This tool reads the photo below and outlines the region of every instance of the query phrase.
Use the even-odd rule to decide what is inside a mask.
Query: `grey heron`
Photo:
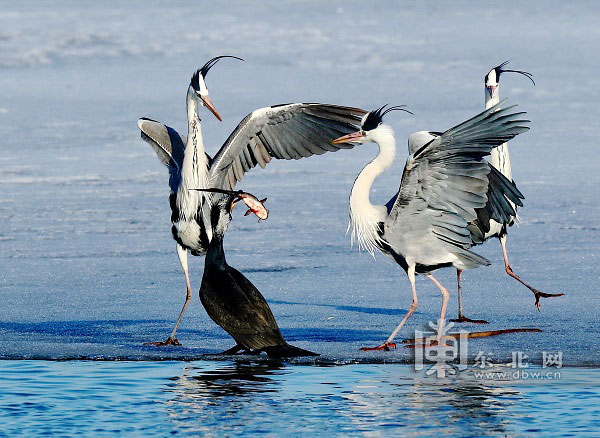
[[[142,118],[138,121],[141,137],[151,145],[160,159],[169,169],[170,203],[171,208],[172,234],[177,243],[177,251],[186,279],[186,299],[172,332],[165,341],[149,343],[156,346],[181,345],[174,336],[192,297],[188,266],[188,252],[197,257],[206,253],[212,234],[210,223],[210,194],[187,190],[191,188],[213,187],[232,190],[246,172],[258,165],[263,168],[273,159],[298,159],[331,151],[353,148],[353,144],[346,143],[335,145],[330,144],[332,139],[356,130],[365,111],[357,108],[315,103],[282,104],[258,109],[247,115],[239,124],[213,158],[206,153],[202,139],[201,122],[197,111],[199,102],[220,118],[208,96],[205,80],[206,73],[223,56],[212,59],[193,76],[187,94],[188,138],[177,133],[174,129],[154,120]]]
[[[506,215],[498,215],[496,210],[490,207],[490,202],[482,209],[478,209],[478,219],[472,223],[473,244],[479,244],[493,237],[498,238],[502,248],[505,270],[507,274],[527,287],[534,295],[536,299],[535,304],[540,311],[540,298],[562,296],[563,294],[551,294],[542,292],[531,286],[519,277],[512,269],[509,263],[506,243],[508,226],[512,226],[517,215],[516,206],[523,207],[521,200],[525,197],[518,191],[519,200],[511,199],[511,207]],[[506,61],[490,70],[485,76],[484,80],[485,94],[485,108],[487,109],[495,105],[500,101],[499,92],[499,81],[502,74],[508,72],[521,74],[526,77],[535,85],[531,74],[524,71],[505,68],[509,61]],[[513,182],[510,158],[507,142],[491,150],[489,160],[490,164],[509,180]],[[451,322],[467,322],[484,324],[488,321],[468,318],[464,316],[462,297],[462,270],[457,268],[458,302],[458,317]],[[493,190],[493,184],[490,184],[489,190]]]
[[[181,345],[175,337],[176,331],[191,300],[192,296],[188,265],[188,251],[195,255],[205,254],[210,237],[203,221],[203,212],[207,207],[207,201],[203,195],[187,189],[202,185],[208,172],[210,157],[205,153],[201,129],[201,122],[198,112],[198,105],[205,106],[221,121],[221,117],[211,102],[205,80],[208,71],[222,58],[240,58],[229,56],[220,56],[211,59],[193,74],[186,95],[188,131],[187,139],[170,128],[150,119],[142,118],[137,121],[143,138],[152,146],[158,157],[169,169],[169,182],[170,192],[169,201],[171,209],[172,235],[177,244],[177,253],[185,276],[186,286],[186,298],[176,323],[169,336],[165,341],[147,343],[148,346]]]
[[[476,209],[486,206],[490,169],[484,158],[493,148],[530,128],[522,125],[529,121],[519,119],[523,112],[509,112],[513,107],[505,107],[500,103],[442,133],[418,132],[409,136],[409,155],[405,165],[398,193],[385,205],[372,205],[369,198],[370,190],[375,178],[387,169],[395,158],[396,144],[393,129],[383,122],[383,116],[391,110],[405,110],[400,107],[382,108],[368,113],[362,118],[360,131],[338,138],[333,142],[376,142],[380,153],[359,173],[350,193],[350,226],[352,230],[352,240],[358,240],[358,245],[373,254],[376,249],[397,262],[407,273],[412,292],[412,302],[407,313],[386,341],[378,347],[365,349],[387,350],[395,346],[393,339],[418,307],[418,301],[415,284],[415,274],[425,274],[440,290],[443,297],[436,340],[441,342],[449,293],[430,273],[439,268],[453,266],[462,270],[490,264],[487,259],[469,250],[472,245],[468,224],[477,217]]]
[[[256,353],[264,351],[271,357],[317,356],[317,354],[288,344],[283,337],[270,308],[260,291],[240,272],[229,265],[226,260],[223,245],[224,234],[232,218],[233,209],[237,202],[243,201],[255,215],[261,219],[267,219],[268,212],[262,203],[254,195],[241,191],[233,191],[214,189],[200,189],[200,191],[220,193],[224,195],[215,200],[211,210],[212,237],[205,257],[204,270],[199,295],[202,303],[210,318],[234,338],[236,345],[221,354],[234,354],[242,350],[249,353]]]

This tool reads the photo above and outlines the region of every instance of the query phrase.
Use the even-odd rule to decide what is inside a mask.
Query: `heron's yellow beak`
[[[337,138],[332,141],[332,144],[348,143],[355,142],[362,142],[364,137],[364,134],[360,131],[356,131],[358,132],[353,133]]]
[[[220,115],[214,106],[211,100],[208,95],[206,96],[200,96],[200,98],[205,106],[212,112],[219,121],[223,121]]]

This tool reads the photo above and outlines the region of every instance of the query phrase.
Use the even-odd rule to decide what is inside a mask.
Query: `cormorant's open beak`
[[[222,119],[212,102],[208,95],[204,96],[199,96],[203,103],[214,115],[219,121],[222,121]]]
[[[233,199],[230,206],[230,215],[234,214],[233,213],[234,208],[237,203],[242,199],[239,195],[236,195]]]
[[[493,96],[493,94],[497,86],[487,86],[486,88],[489,94],[490,98],[494,97]]]
[[[362,143],[365,136],[361,131],[356,131],[358,132],[353,133],[337,138],[332,141],[332,144],[349,143],[355,142],[358,143]]]

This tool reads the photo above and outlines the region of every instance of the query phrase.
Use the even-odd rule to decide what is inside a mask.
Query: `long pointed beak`
[[[241,198],[237,197],[232,200],[230,208],[230,216],[231,214],[232,216],[235,205],[239,202]]]
[[[200,96],[200,98],[205,106],[210,110],[219,121],[222,121],[222,119],[212,102],[208,95],[206,96]]]
[[[357,132],[342,136],[333,140],[332,143],[333,144],[347,143],[354,142],[362,142],[364,135],[361,131],[357,131]]]
[[[233,206],[234,208],[236,204],[242,200],[242,198],[239,193],[235,196],[231,202],[231,207],[229,207],[229,214],[233,215]]]

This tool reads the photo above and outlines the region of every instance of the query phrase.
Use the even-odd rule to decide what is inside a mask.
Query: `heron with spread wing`
[[[396,144],[393,129],[383,122],[383,116],[391,110],[405,110],[400,107],[382,108],[368,113],[362,118],[360,131],[337,138],[334,143],[357,142],[376,142],[380,153],[360,172],[353,185],[350,197],[350,224],[353,240],[372,254],[378,250],[391,258],[403,268],[408,276],[412,291],[412,302],[408,312],[385,342],[380,346],[365,349],[389,350],[397,334],[417,308],[418,302],[415,284],[415,274],[425,274],[440,290],[443,297],[438,326],[437,343],[441,341],[449,293],[431,273],[436,269],[453,266],[459,269],[469,269],[489,264],[489,260],[469,250],[473,243],[468,224],[477,218],[476,210],[486,205],[491,169],[485,158],[493,148],[528,130],[525,120],[519,120],[524,112],[509,112],[513,107],[505,107],[499,103],[470,119],[442,133],[422,131],[409,136],[409,152],[398,193],[385,205],[372,205],[369,199],[370,190],[375,178],[388,168],[395,158]],[[512,184],[500,174],[505,186]],[[506,194],[502,193],[500,197],[505,199]]]
[[[205,255],[212,236],[210,217],[211,202],[213,194],[188,189],[195,188],[216,188],[232,190],[247,172],[257,166],[264,168],[273,158],[291,160],[352,148],[355,144],[344,142],[332,144],[333,139],[356,130],[365,111],[357,108],[315,103],[282,104],[255,110],[242,120],[213,158],[206,153],[202,140],[200,119],[198,115],[198,102],[219,117],[208,97],[208,92],[204,80],[207,72],[222,56],[211,60],[195,74],[188,90],[188,138],[177,133],[174,129],[153,120],[142,118],[138,122],[142,138],[152,146],[161,161],[169,168],[171,193],[170,202],[172,213],[172,234],[177,243],[177,250],[186,280],[186,299],[176,324],[167,340],[152,345],[181,345],[174,335],[191,299],[187,258],[188,252],[196,256]]]

